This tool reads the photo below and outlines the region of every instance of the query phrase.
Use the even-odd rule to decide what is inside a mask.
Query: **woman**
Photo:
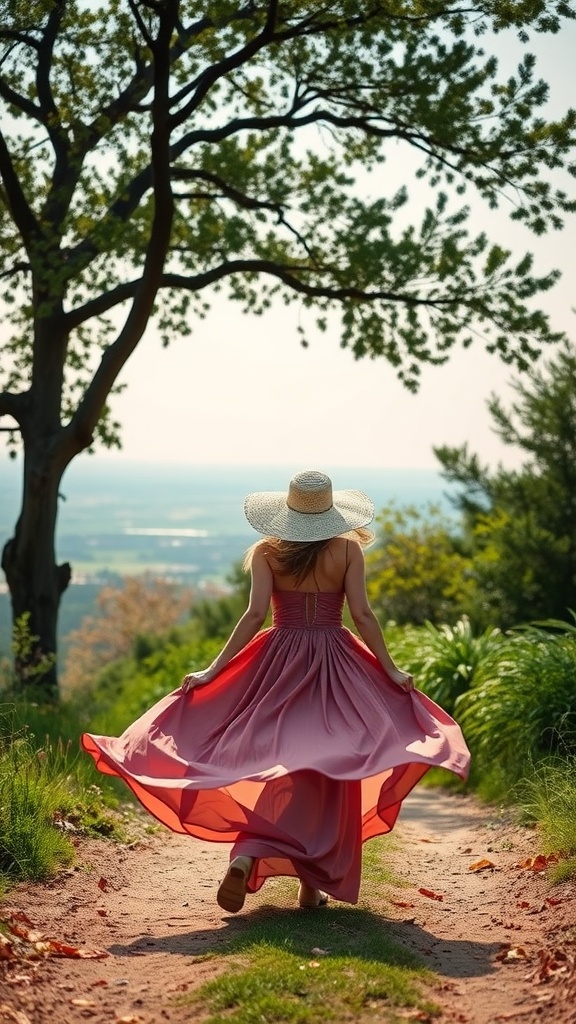
[[[372,520],[375,506],[361,491],[333,491],[329,476],[309,470],[292,478],[288,492],[256,492],[245,499],[245,514],[252,527],[265,536],[247,552],[245,565],[251,572],[250,604],[210,667],[184,676],[181,686],[150,709],[118,739],[85,734],[81,741],[102,772],[122,777],[153,816],[175,831],[210,840],[232,843],[230,865],[216,895],[220,906],[231,913],[242,909],[247,892],[256,892],[268,877],[286,874],[300,878],[298,904],[305,909],[323,906],[329,895],[345,902],[357,903],[360,883],[362,842],[392,829],[404,798],[431,766],[443,766],[466,779],[470,755],[457,722],[415,688],[413,678],[392,661],[366,594],[363,547],[373,536],[365,528]],[[344,599],[361,640],[341,624]],[[272,603],[273,627],[261,630]]]

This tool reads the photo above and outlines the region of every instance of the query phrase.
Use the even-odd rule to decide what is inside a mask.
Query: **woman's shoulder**
[[[253,557],[267,561],[274,558],[276,551],[276,546],[273,538],[265,537],[259,540],[254,544],[252,549],[253,553]]]
[[[362,550],[360,543],[356,538],[345,535],[342,535],[331,539],[327,545],[327,549],[335,553],[343,553],[345,554],[354,549]]]

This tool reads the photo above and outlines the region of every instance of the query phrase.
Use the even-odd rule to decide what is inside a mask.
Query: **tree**
[[[514,75],[499,81],[496,59],[479,47],[491,32],[557,32],[573,11],[567,0],[476,0],[464,6],[456,0],[324,0],[104,0],[100,6],[86,0],[3,0],[0,27],[0,97],[4,105],[0,143],[2,272],[11,333],[4,346],[0,416],[12,417],[12,440],[24,449],[22,508],[2,557],[15,621],[26,612],[43,651],[54,652],[59,599],[70,579],[70,565],[56,565],[55,540],[59,483],[72,458],[97,443],[120,443],[108,404],[119,374],[153,318],[166,344],[173,332],[188,333],[194,316],[204,316],[212,293],[222,286],[247,311],[260,314],[276,296],[307,308],[321,330],[333,308],[341,311],[342,343],[356,356],[381,356],[390,362],[409,388],[416,388],[421,363],[445,361],[452,346],[482,334],[489,349],[524,370],[542,346],[559,338],[530,299],[555,282],[557,274],[534,275],[530,254],[515,260],[504,247],[469,231],[464,191],[492,207],[513,196],[512,215],[537,233],[559,227],[575,201],[553,183],[574,145],[576,115],[572,110],[555,122],[540,116],[548,86],[535,77],[535,58],[527,51]],[[386,153],[400,146],[429,185],[430,203],[415,224],[405,186],[383,196],[379,175]],[[363,195],[354,182],[359,168],[375,195]],[[55,670],[45,678],[47,696],[56,694]]]
[[[390,505],[382,510],[377,517],[377,547],[367,552],[367,589],[371,603],[383,621],[393,620],[399,624],[454,623],[469,607],[472,588],[469,558],[459,550],[459,542],[452,523],[433,504],[423,511],[411,506],[400,508]]]
[[[190,610],[194,594],[191,590],[161,578],[145,574],[141,576],[126,577],[120,587],[104,586],[98,594],[95,613],[85,617],[80,626],[70,633],[68,653],[62,681],[63,689],[68,693],[85,689],[106,664],[127,656],[133,649],[135,640],[140,636],[159,636],[182,621],[184,614]]]
[[[516,398],[508,412],[494,395],[488,404],[496,432],[505,445],[518,448],[526,457],[521,469],[512,472],[499,466],[493,473],[465,445],[458,448],[444,447],[435,449],[446,479],[460,486],[461,490],[454,500],[463,514],[465,531],[472,549],[473,573],[478,585],[484,616],[503,627],[551,617],[570,621],[570,609],[576,609],[576,359],[576,350],[567,343],[540,369],[533,369],[526,378],[513,381]]]

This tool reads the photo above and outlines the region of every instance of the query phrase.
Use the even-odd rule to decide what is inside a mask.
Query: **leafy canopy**
[[[468,229],[469,203],[475,195],[490,208],[504,207],[537,234],[561,227],[565,214],[576,209],[574,198],[554,183],[562,167],[574,174],[575,111],[550,122],[540,113],[549,95],[528,49],[514,72],[503,77],[489,46],[494,33],[512,33],[527,45],[531,33],[556,32],[575,10],[564,0],[390,0],[285,0],[35,0],[2,0],[0,24],[0,176],[0,253],[10,332],[2,361],[0,413],[24,417],[14,395],[28,388],[39,358],[40,324],[66,331],[61,416],[73,422],[94,390],[104,412],[95,431],[106,444],[117,440],[117,427],[107,413],[106,399],[135,342],[128,337],[132,305],[154,260],[153,224],[164,201],[170,236],[155,308],[155,320],[166,345],[174,333],[187,333],[221,286],[247,311],[262,313],[276,295],[313,311],[301,329],[326,328],[329,310],[341,310],[341,342],[357,356],[384,356],[409,388],[416,389],[421,363],[445,361],[452,346],[482,337],[489,350],[525,370],[542,344],[557,340],[545,314],[530,305],[534,295],[555,283],[556,272],[534,275],[530,253],[515,259],[506,247]],[[406,185],[390,188],[386,162],[389,158],[420,179],[413,203]],[[165,88],[165,106],[157,104],[159,83]]]

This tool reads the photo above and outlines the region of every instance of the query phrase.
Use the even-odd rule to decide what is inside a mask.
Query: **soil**
[[[0,1024],[153,1024],[181,1024],[196,1019],[192,1010],[178,1006],[175,995],[191,990],[223,968],[218,957],[204,958],[204,953],[216,953],[246,924],[252,909],[270,901],[270,889],[250,898],[239,915],[223,913],[215,902],[215,891],[227,864],[229,846],[198,842],[162,830],[128,845],[78,840],[77,864],[47,883],[16,886],[2,904],[0,918],[12,924],[0,947]],[[516,825],[497,808],[488,808],[471,797],[420,787],[405,800],[387,859],[402,881],[389,887],[386,913],[394,939],[414,950],[436,976],[429,997],[442,1008],[434,1020],[441,1024],[492,1024],[508,1020],[520,1024],[576,1024],[576,886],[573,881],[552,885],[549,879],[550,858],[544,858],[535,831]]]

